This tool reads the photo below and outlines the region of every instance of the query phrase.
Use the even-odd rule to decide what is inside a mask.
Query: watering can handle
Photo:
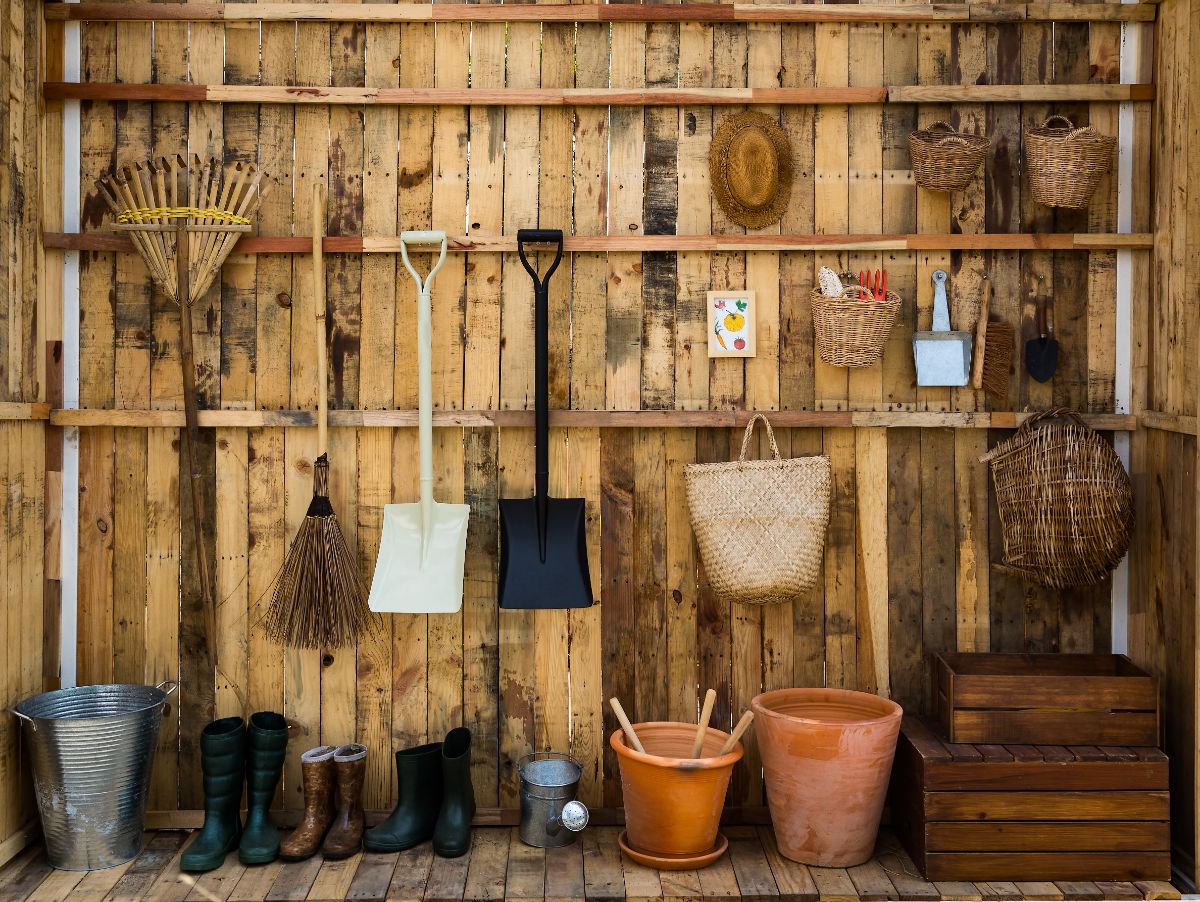
[[[932,276],[935,290],[932,332],[950,332],[949,312],[946,287],[947,281],[947,273],[943,270],[939,269],[934,271]]]

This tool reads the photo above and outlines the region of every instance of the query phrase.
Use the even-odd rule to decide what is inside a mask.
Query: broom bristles
[[[1007,395],[1009,386],[1014,332],[1011,324],[1004,322],[987,322],[986,327],[982,375],[982,387],[991,396],[1002,399]]]
[[[326,495],[327,459],[323,454],[314,466],[314,498],[285,559],[267,616],[265,626],[268,639],[289,647],[316,649],[344,647],[355,644],[360,637],[374,629],[376,619],[369,610],[366,595],[355,562]]]

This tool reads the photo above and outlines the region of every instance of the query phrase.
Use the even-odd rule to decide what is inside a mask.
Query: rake
[[[116,217],[116,229],[127,232],[157,285],[180,309],[181,363],[185,418],[184,447],[189,473],[202,603],[207,635],[215,637],[215,609],[204,529],[206,515],[203,492],[204,476],[198,465],[196,451],[199,439],[197,387],[193,352],[192,307],[213,282],[241,233],[248,232],[260,199],[261,174],[253,165],[238,163],[223,170],[215,157],[203,161],[194,155],[190,166],[181,154],[172,159],[167,158],[126,165],[97,181],[97,186]]]

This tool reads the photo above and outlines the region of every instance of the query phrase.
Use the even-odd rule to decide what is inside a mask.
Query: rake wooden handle
[[[733,732],[718,752],[718,757],[726,754],[730,752],[746,731],[752,722],[754,716],[752,711],[747,710],[737,724]]]
[[[327,432],[328,426],[326,308],[325,271],[323,256],[323,237],[325,221],[324,201],[321,182],[315,180],[312,187],[312,245],[314,292],[314,302],[316,317],[318,425],[318,456],[327,452]]]
[[[621,725],[624,732],[627,738],[636,750],[642,754],[646,754],[645,750],[642,744],[621,705],[619,701],[615,696],[610,699],[610,704]]]
[[[989,316],[992,289],[989,276],[985,274],[981,303],[976,327],[973,354],[971,380],[972,387],[977,391],[983,389],[983,377],[984,357],[986,350],[986,335]]]
[[[699,720],[692,750],[691,758],[696,759],[700,758],[712,713],[716,699],[716,691],[710,687],[706,693]]]

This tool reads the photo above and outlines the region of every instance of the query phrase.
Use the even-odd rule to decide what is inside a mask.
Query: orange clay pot
[[[754,727],[763,761],[768,801],[779,849],[785,857],[809,865],[843,868],[862,864],[872,857],[885,799],[903,711],[897,703],[873,695],[841,689],[797,688],[766,692],[753,699]]]
[[[693,724],[670,722],[647,722],[633,726],[647,754],[641,754],[626,744],[624,733],[619,729],[610,736],[610,745],[618,755],[623,795],[628,843],[637,850],[659,856],[691,856],[709,852],[717,845],[718,825],[733,767],[743,757],[743,746],[738,742],[730,753],[714,757],[730,735],[710,726],[703,744],[702,755],[713,757],[689,758],[697,727]]]

